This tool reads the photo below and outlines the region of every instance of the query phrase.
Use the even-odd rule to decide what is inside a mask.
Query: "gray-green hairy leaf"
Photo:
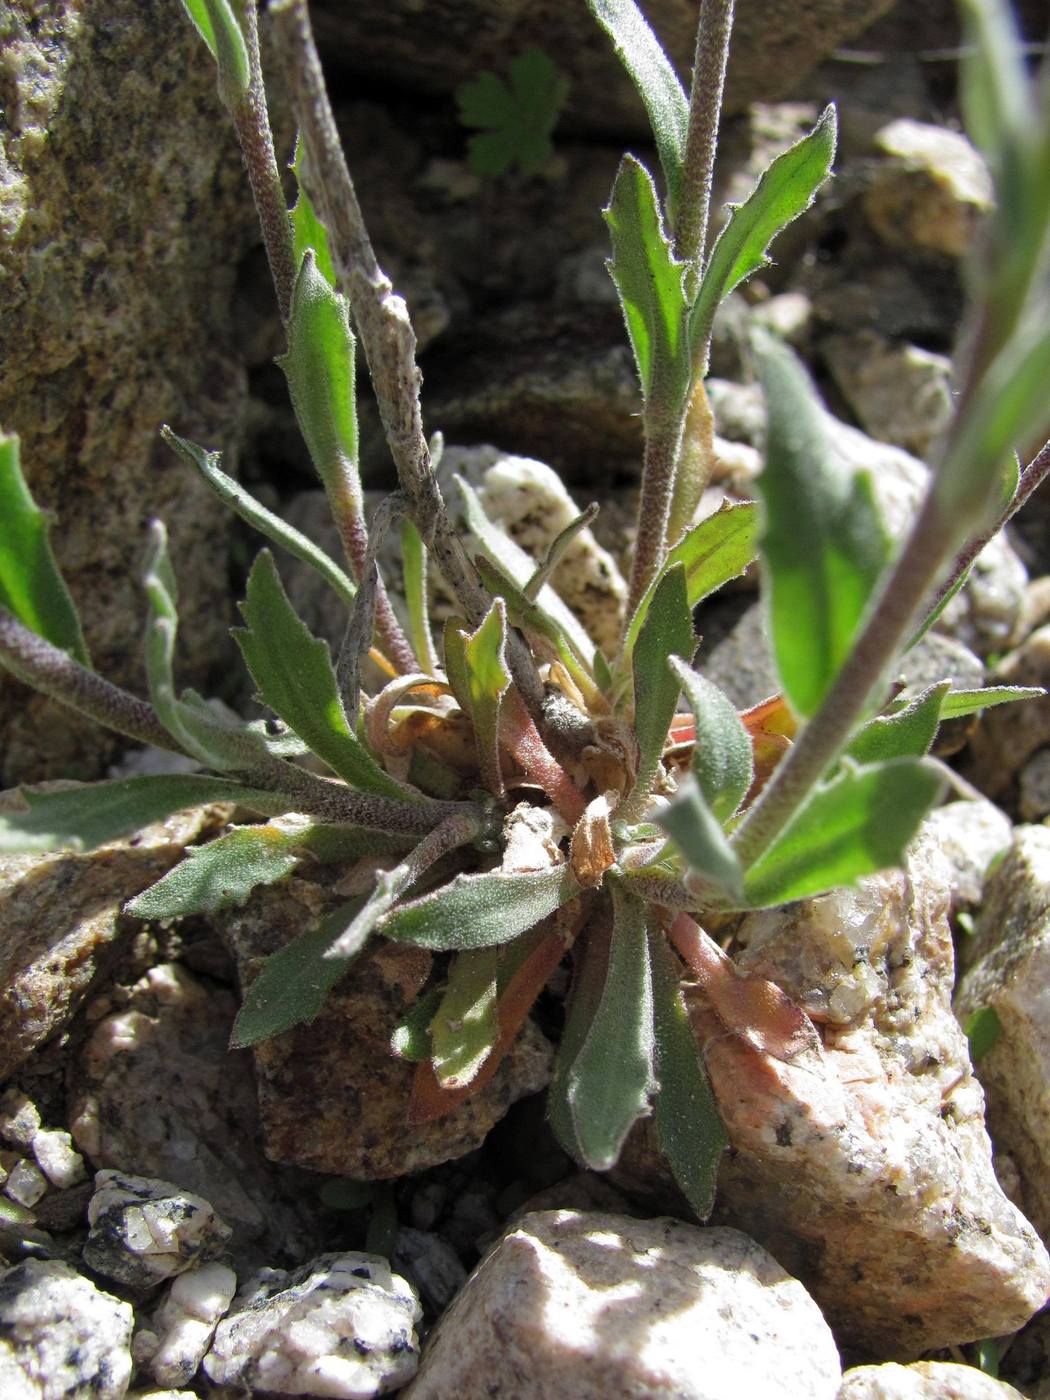
[[[869,763],[907,756],[921,757],[927,753],[932,743],[942,716],[942,706],[950,687],[950,681],[945,681],[925,689],[907,704],[893,713],[873,718],[854,736],[846,750],[847,756],[858,763]]]
[[[651,789],[676,709],[680,688],[678,677],[669,669],[668,659],[675,655],[688,665],[697,646],[687,599],[684,566],[676,565],[662,576],[654,594],[634,648],[633,663],[635,711],[634,724],[640,755],[635,787],[619,815],[624,819],[637,819],[642,813],[634,809]]]
[[[314,210],[302,178],[304,151],[301,136],[297,136],[292,167],[297,187],[297,200],[290,213],[296,268],[300,267],[307,251],[313,252],[318,271],[332,288],[336,288],[336,277],[330,251],[327,231]]]
[[[740,866],[720,823],[712,811],[694,777],[690,776],[683,781],[676,796],[657,815],[658,824],[673,840],[694,872],[721,891],[735,904],[742,903],[743,885]]]
[[[530,928],[582,891],[569,866],[562,865],[544,871],[504,874],[498,870],[479,874],[459,875],[444,887],[400,906],[379,922],[378,929],[384,936],[436,950],[457,950],[485,947],[509,941]]]
[[[434,1073],[440,1084],[447,1088],[459,1088],[471,1082],[491,1052],[498,1036],[497,995],[498,950],[495,946],[459,952],[450,969],[448,986],[430,1026]]]
[[[669,664],[695,715],[695,741],[691,770],[716,821],[724,824],[737,810],[751,786],[753,775],[753,755],[751,739],[731,701],[719,688],[678,659],[671,657]]]

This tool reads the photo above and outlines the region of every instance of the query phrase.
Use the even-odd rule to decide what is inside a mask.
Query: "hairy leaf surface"
[[[563,865],[548,870],[508,874],[497,871],[459,876],[443,887],[399,907],[380,921],[378,929],[384,936],[436,950],[456,950],[485,947],[507,942],[533,926],[582,891],[569,866]]]
[[[749,790],[753,779],[753,755],[751,739],[735,708],[724,692],[679,659],[671,657],[669,664],[695,715],[695,743],[691,769],[706,803],[716,821],[723,824],[735,813]]]

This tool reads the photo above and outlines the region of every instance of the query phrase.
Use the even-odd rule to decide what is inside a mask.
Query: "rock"
[[[698,1228],[672,1219],[638,1220],[611,1214],[552,1211],[527,1215],[496,1243],[432,1334],[418,1375],[404,1400],[479,1400],[486,1396],[547,1398],[674,1395],[677,1400],[716,1400],[740,1396],[834,1398],[842,1375],[833,1338],[812,1299],[766,1252],[736,1230]]]
[[[67,1023],[100,976],[107,970],[135,924],[121,915],[122,904],[162,876],[181,856],[183,850],[208,824],[208,808],[176,815],[90,853],[0,856],[0,1080],[4,1080],[35,1050]],[[0,795],[0,802],[13,806],[19,801],[16,792]]]
[[[83,1249],[83,1260],[95,1271],[134,1290],[146,1290],[221,1251],[233,1232],[218,1216],[208,1201],[169,1182],[104,1169],[96,1174],[95,1191],[88,1209],[89,1233]]]
[[[437,1234],[402,1225],[397,1231],[393,1252],[390,1257],[392,1266],[416,1288],[428,1313],[439,1316],[467,1280],[467,1272],[454,1249]]]
[[[171,1182],[206,1199],[235,1230],[230,1247],[239,1268],[257,1268],[262,1258],[302,1258],[303,1251],[318,1247],[317,1224],[306,1208],[312,1193],[303,1182],[285,1180],[277,1168],[266,1162],[256,1144],[258,1115],[249,1055],[227,1050],[236,1006],[230,991],[204,983],[177,965],[156,966],[131,989],[126,1009],[100,1018],[70,1072],[71,1129],[78,1147],[98,1166],[145,1174]]]
[[[1050,706],[1044,696],[994,708],[985,713],[972,741],[963,766],[963,774],[992,800],[1011,801],[1021,770],[1038,750],[1050,744]],[[989,677],[990,684],[1046,687],[1050,682],[1050,626],[1043,626],[1000,662]]]
[[[858,887],[743,916],[731,948],[741,971],[776,981],[819,1025],[824,1049],[784,1061],[763,1055],[713,1021],[699,993],[691,995],[693,1019],[732,1146],[720,1175],[720,1219],[743,1224],[811,1291],[842,1343],[885,1357],[907,1360],[924,1351],[1014,1331],[1045,1301],[1050,1283],[1050,1260],[1031,1226],[1003,1194],[993,1172],[981,1089],[970,1067],[965,1038],[951,1011],[954,951],[947,921],[949,869],[928,834],[912,844],[906,869],[866,878]]]
[[[191,1269],[174,1280],[163,1302],[150,1319],[149,1327],[136,1333],[133,1343],[133,1353],[137,1370],[146,1367],[159,1385],[177,1386],[188,1384],[196,1373],[211,1343],[219,1322],[228,1310],[236,1289],[236,1277],[232,1269],[222,1263],[212,1262]]]
[[[410,1380],[418,1364],[418,1346],[413,1328],[422,1316],[419,1304],[408,1284],[390,1271],[387,1261],[377,1256],[350,1253],[324,1255],[292,1273],[266,1269],[237,1294],[233,1312],[221,1323],[202,1367],[214,1383],[269,1393],[324,1396],[339,1400],[361,1400],[396,1389]]]
[[[58,0],[43,12],[33,0],[5,4],[5,40],[0,69],[5,96],[4,162],[0,170],[0,422],[21,436],[23,467],[38,503],[55,514],[55,552],[82,610],[93,661],[101,674],[139,691],[144,680],[139,646],[143,612],[136,560],[152,515],[167,519],[180,580],[180,678],[199,685],[228,644],[225,552],[230,515],[193,472],[179,465],[157,437],[162,422],[227,453],[226,469],[236,471],[242,378],[231,313],[238,257],[260,239],[235,140],[217,98],[214,67],[179,7]],[[95,777],[126,741],[16,683],[6,672],[0,680],[0,784],[60,776]]]
[[[1013,845],[986,883],[984,902],[976,923],[972,945],[973,962],[961,981],[956,994],[956,1012],[963,1022],[978,1009],[992,1007],[1002,1027],[998,1039],[981,1058],[977,1069],[987,1097],[989,1126],[997,1145],[1014,1158],[1020,1170],[1025,1207],[1043,1238],[1050,1238],[1050,1185],[1046,1174],[1050,1156],[1050,1086],[1046,1080],[1050,1060],[1050,1020],[1047,1013],[1046,996],[1050,968],[1050,828],[1022,827],[1015,832]]]
[[[991,802],[981,801],[952,801],[930,813],[922,827],[951,866],[950,885],[953,915],[961,909],[973,909],[981,903],[986,872],[993,859],[1009,847],[1012,836],[1012,826],[1005,814]]]
[[[30,1209],[36,1205],[46,1193],[48,1188],[47,1180],[35,1164],[25,1159],[20,1159],[11,1169],[3,1188],[4,1194],[18,1204]]]
[[[0,1392],[14,1400],[63,1400],[72,1396],[91,1396],[93,1400],[123,1400],[131,1377],[132,1363],[129,1347],[133,1318],[131,1306],[102,1291],[64,1262],[29,1260],[0,1274]]]
[[[893,344],[871,330],[852,335],[835,335],[821,342],[821,352],[835,383],[865,431],[877,440],[893,443],[923,458],[951,420],[953,409],[951,390],[951,360],[915,345]]]
[[[906,1366],[892,1363],[856,1367],[844,1373],[837,1400],[1013,1400],[1023,1400],[1019,1392],[1009,1385],[967,1365],[934,1361],[914,1363]]]
[[[1020,820],[1028,822],[1039,820],[1050,814],[1050,748],[1045,748],[1036,752],[1025,764],[1019,776],[1018,793],[1018,813]]]
[[[253,1047],[263,1139],[267,1157],[318,1171],[364,1179],[395,1178],[463,1154],[477,1146],[515,1100],[545,1087],[551,1073],[552,1049],[530,1021],[490,1083],[439,1120],[409,1124],[407,1112],[415,1066],[392,1055],[389,1042],[396,1023],[421,990],[430,969],[429,954],[410,946],[380,941],[356,958],[349,976],[336,985],[316,1018]],[[233,950],[243,982],[248,985],[265,956],[328,913],[335,903],[329,891],[295,876],[280,888],[259,889],[242,909],[226,912],[220,928]]]
[[[876,145],[888,159],[874,168],[864,200],[865,212],[878,235],[895,248],[917,248],[959,258],[971,250],[982,218],[993,206],[994,194],[990,175],[980,155],[962,133],[900,117],[886,126],[877,136]]]

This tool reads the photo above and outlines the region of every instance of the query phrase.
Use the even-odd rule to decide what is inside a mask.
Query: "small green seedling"
[[[479,131],[468,140],[468,163],[475,173],[482,176],[501,176],[516,166],[521,175],[535,175],[545,167],[552,155],[551,135],[564,106],[570,83],[542,50],[532,46],[510,62],[508,83],[491,71],[459,86],[455,93],[461,124]]]

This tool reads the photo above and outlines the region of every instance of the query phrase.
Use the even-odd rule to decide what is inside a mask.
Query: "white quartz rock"
[[[323,1255],[294,1272],[264,1270],[240,1291],[233,1313],[219,1324],[214,1343],[204,1362],[204,1372],[216,1384],[284,1395],[331,1397],[335,1400],[365,1400],[406,1385],[418,1365],[418,1347],[414,1327],[423,1314],[413,1290],[381,1257],[356,1253]]]
[[[221,1250],[233,1232],[206,1200],[172,1183],[106,1169],[96,1173],[94,1194],[88,1208],[89,1234],[82,1253],[86,1263],[98,1272],[136,1288],[150,1287],[190,1267],[194,1263]]]
[[[948,803],[932,812],[925,820],[923,828],[931,837],[951,866],[951,895],[953,911],[972,908],[980,903],[986,873],[994,858],[1009,847],[1012,837],[1012,825],[1005,813],[991,802],[962,800]]]
[[[855,1367],[844,1374],[837,1400],[1022,1400],[1020,1393],[1011,1386],[984,1373],[971,1366],[944,1362],[919,1362],[906,1366],[893,1363]]]
[[[29,1260],[0,1274],[0,1395],[6,1400],[66,1400],[82,1396],[97,1400],[123,1400],[131,1377],[132,1363],[129,1346],[133,1321],[131,1306],[100,1290],[68,1265],[55,1260]]]
[[[833,1337],[812,1298],[759,1246],[737,1230],[705,1229],[667,1218],[642,1221],[616,1215],[549,1210],[525,1216],[497,1242],[443,1318],[430,1341],[421,1369],[403,1400],[477,1400],[498,1395],[503,1400],[631,1400],[660,1395],[682,1400],[797,1400],[834,1400],[842,1374]]]
[[[179,1275],[173,1282],[165,1300],[153,1315],[149,1328],[136,1334],[133,1350],[137,1366],[147,1366],[158,1384],[174,1387],[187,1384],[194,1376],[211,1342],[218,1324],[229,1308],[236,1288],[236,1277],[231,1267],[213,1261]]]

